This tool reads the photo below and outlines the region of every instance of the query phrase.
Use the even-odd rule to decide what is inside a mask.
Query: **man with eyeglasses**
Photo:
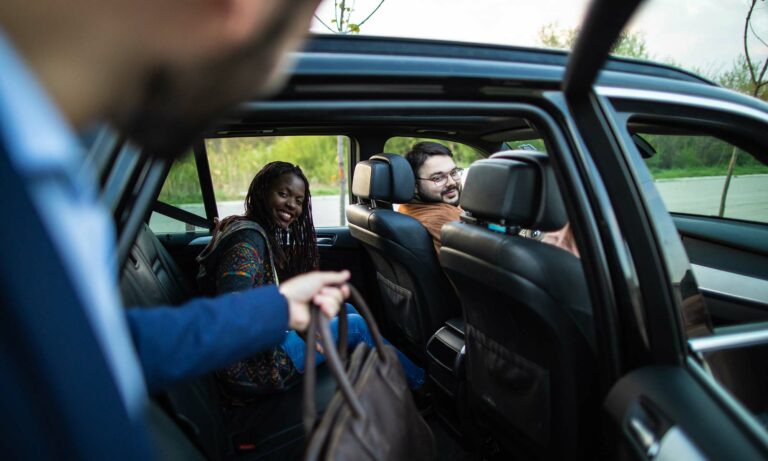
[[[452,152],[444,145],[434,142],[419,142],[413,146],[405,156],[413,170],[416,181],[414,199],[409,203],[400,205],[398,211],[413,217],[421,222],[432,236],[436,251],[439,251],[441,245],[440,236],[442,226],[446,223],[452,221],[458,221],[462,211],[459,205],[459,201],[462,188],[463,169],[457,167],[454,161]]]

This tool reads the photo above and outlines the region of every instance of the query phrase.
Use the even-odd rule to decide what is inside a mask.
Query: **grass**
[[[650,168],[650,171],[654,179],[671,179],[693,177],[720,176],[725,176],[728,172],[721,166],[712,166],[710,167],[697,167],[683,168],[661,169]],[[768,174],[768,166],[762,165],[747,165],[743,166],[736,166],[733,172],[734,176],[754,174]]]

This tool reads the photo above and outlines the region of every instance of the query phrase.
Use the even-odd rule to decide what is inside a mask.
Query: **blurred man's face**
[[[194,138],[217,116],[237,103],[261,95],[274,86],[287,53],[299,45],[307,30],[318,0],[196,0],[215,6],[238,8],[230,21],[206,26],[205,18],[200,18],[200,29],[183,31],[177,24],[158,36],[163,42],[147,52],[156,54],[156,63],[146,71],[138,100],[127,101],[123,107],[117,107],[112,117],[115,124],[150,153],[156,155],[177,155],[186,149]],[[193,18],[184,22],[188,25],[194,24]],[[204,40],[200,36],[209,37],[210,43]]]

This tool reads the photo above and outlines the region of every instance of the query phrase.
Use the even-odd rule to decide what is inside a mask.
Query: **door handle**
[[[629,420],[629,427],[630,431],[643,450],[648,459],[652,459],[657,456],[660,448],[659,439],[650,427],[646,423],[643,419],[637,416],[632,416]]]
[[[654,459],[659,454],[661,447],[661,441],[671,425],[666,419],[662,417],[660,411],[655,411],[655,407],[651,402],[641,399],[633,404],[627,416],[627,428],[629,433],[634,439],[645,456],[649,459]]]
[[[332,246],[335,242],[335,236],[333,237],[319,237],[318,235],[317,240],[317,245],[320,246]]]

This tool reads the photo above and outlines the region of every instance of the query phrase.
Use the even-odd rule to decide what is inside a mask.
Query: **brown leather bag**
[[[396,353],[392,346],[385,345],[368,307],[356,289],[351,287],[351,300],[365,320],[376,345],[375,350],[362,343],[356,347],[345,370],[347,344],[346,308],[340,314],[338,351],[333,343],[328,319],[313,309],[307,338],[314,338],[319,327],[327,364],[338,383],[338,388],[321,419],[316,424],[316,414],[314,393],[315,381],[315,355],[313,342],[308,340],[304,381],[304,422],[309,441],[305,454],[305,460],[401,460],[408,459],[431,460],[436,458],[436,444],[432,432],[416,408]]]

